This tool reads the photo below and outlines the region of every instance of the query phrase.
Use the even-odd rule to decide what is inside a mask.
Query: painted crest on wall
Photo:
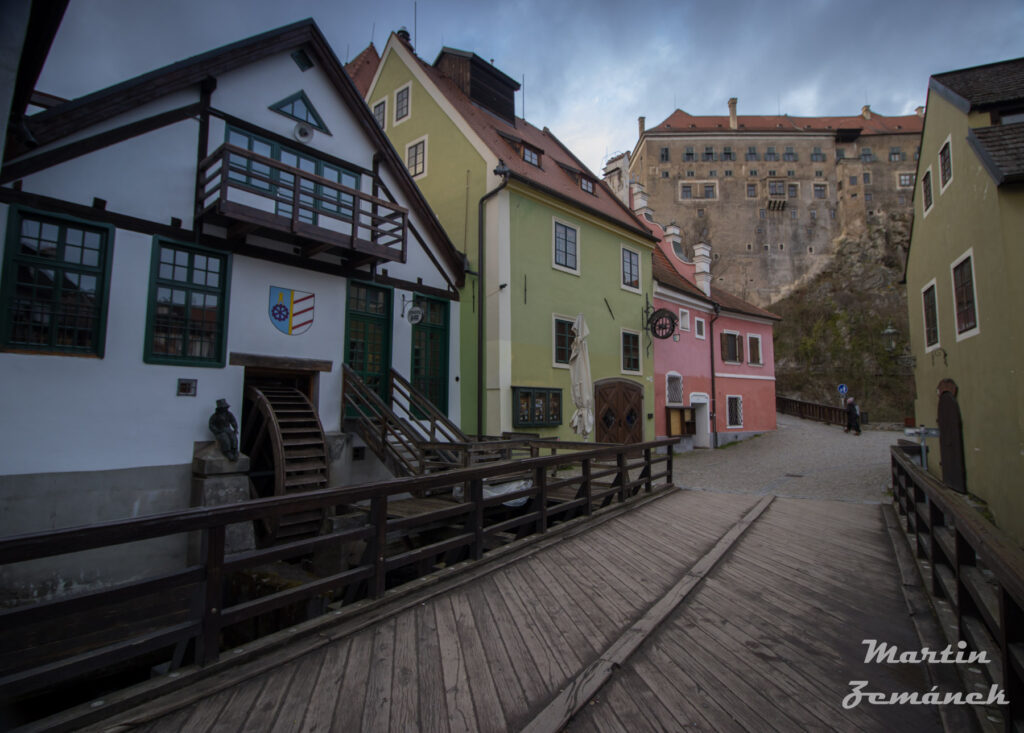
[[[312,293],[288,289],[270,285],[268,312],[270,320],[278,330],[287,335],[298,335],[303,333],[311,327],[314,319],[314,311],[315,295]]]

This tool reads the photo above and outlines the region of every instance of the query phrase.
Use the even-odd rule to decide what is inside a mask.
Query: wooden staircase
[[[327,488],[329,455],[323,430],[315,409],[306,396],[298,388],[282,386],[250,386],[245,389],[245,406],[246,424],[242,449],[250,458],[252,468],[250,474],[257,496],[276,496]],[[324,509],[287,515],[262,523],[267,543],[273,543],[315,536],[321,533],[327,514]]]

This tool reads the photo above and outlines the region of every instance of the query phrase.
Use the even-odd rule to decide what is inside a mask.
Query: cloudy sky
[[[306,17],[314,18],[341,60],[348,61],[372,41],[381,51],[390,32],[406,25],[421,57],[432,63],[443,45],[473,51],[525,85],[516,100],[518,113],[539,127],[547,126],[597,173],[607,158],[636,144],[637,116],[645,116],[650,128],[679,108],[693,114],[727,114],[728,97],[739,97],[739,114],[845,115],[858,113],[864,103],[884,115],[908,114],[924,103],[930,74],[1024,56],[1024,0],[721,0],[237,0],[72,0],[37,88],[70,99],[176,61]]]

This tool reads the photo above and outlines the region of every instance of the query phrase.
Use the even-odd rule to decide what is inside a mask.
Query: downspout
[[[720,313],[720,304],[714,303],[714,315],[709,324],[710,332],[710,356],[711,378],[711,421],[713,437],[712,446],[716,450],[718,447],[717,414],[717,398],[715,382],[715,361],[714,357],[715,345],[715,339],[714,324]]]
[[[510,171],[500,158],[497,166],[492,173],[502,178],[502,182],[496,187],[482,196],[478,204],[478,251],[477,274],[478,311],[477,338],[477,438],[479,441],[484,434],[483,426],[484,420],[484,406],[486,394],[484,367],[485,341],[485,247],[484,226],[485,203],[508,185]]]

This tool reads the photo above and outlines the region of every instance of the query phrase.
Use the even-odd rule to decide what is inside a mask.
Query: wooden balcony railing
[[[1009,704],[977,708],[976,712],[984,716],[984,729],[991,729],[994,721],[1001,721],[1003,730],[1014,731],[1024,729],[1024,553],[1017,544],[970,506],[964,496],[953,491],[922,468],[898,445],[891,448],[892,483],[895,507],[919,565],[948,644],[957,651],[959,641],[967,644],[963,654],[984,652],[989,664],[976,664],[977,677],[970,682],[994,685],[1004,692]]]
[[[197,190],[197,202],[201,220],[227,227],[228,238],[254,234],[287,242],[300,248],[302,255],[308,257],[323,253],[337,255],[347,262],[358,264],[374,261],[406,261],[408,213],[403,207],[342,184],[226,143],[200,163]]]

